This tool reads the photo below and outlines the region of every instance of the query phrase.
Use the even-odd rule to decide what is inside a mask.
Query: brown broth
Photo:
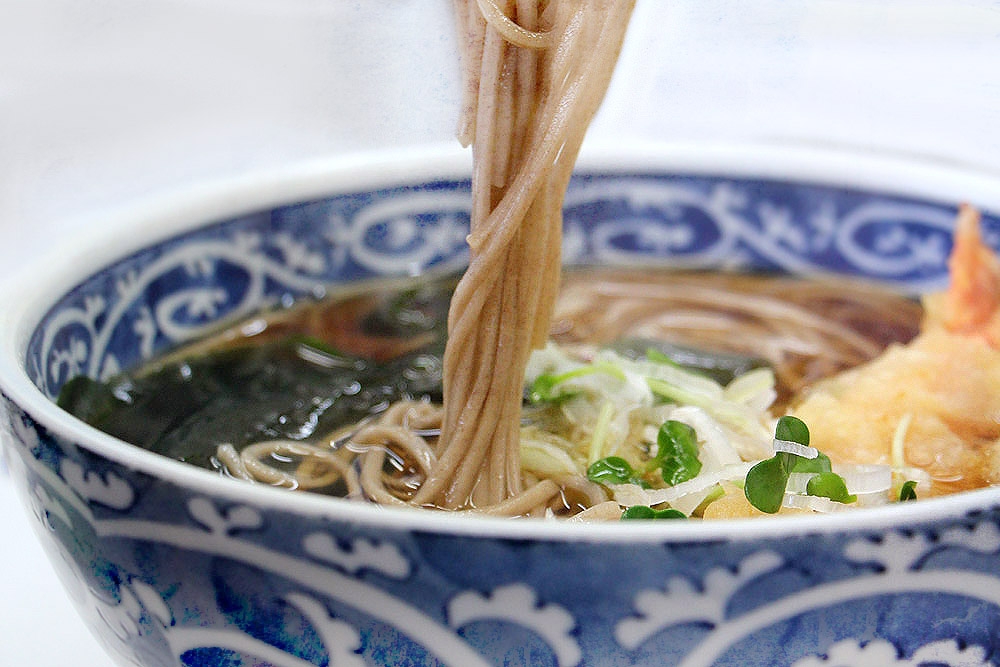
[[[321,301],[253,317],[104,384],[81,379],[68,385],[60,401],[70,411],[107,432],[167,456],[215,468],[214,450],[219,442],[233,443],[237,450],[256,441],[281,438],[306,441],[347,426],[403,397],[440,401],[440,361],[445,339],[448,300],[454,276],[404,284],[396,282],[364,285]],[[773,366],[780,386],[777,410],[806,384],[872,358],[890,343],[909,341],[918,333],[922,310],[916,301],[871,284],[833,279],[807,280],[773,276],[714,273],[675,273],[653,269],[576,269],[565,272],[552,333],[553,340],[564,346],[605,345],[623,341],[642,347],[653,342],[712,359],[723,353]]]

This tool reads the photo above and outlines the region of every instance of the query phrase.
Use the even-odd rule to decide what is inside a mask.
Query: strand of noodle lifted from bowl
[[[522,494],[519,438],[524,369],[532,350],[546,342],[559,279],[563,198],[585,131],[606,92],[635,0],[552,0],[519,0],[466,2],[456,1],[466,94],[458,138],[473,147],[474,165],[469,265],[453,296],[449,321],[449,340],[444,359],[444,414],[437,458],[412,502],[454,509],[470,504],[482,507],[508,502]],[[532,504],[557,494],[557,486],[544,480],[525,497]]]

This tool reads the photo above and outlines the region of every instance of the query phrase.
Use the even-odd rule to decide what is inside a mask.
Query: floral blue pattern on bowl
[[[315,295],[336,282],[458,268],[465,260],[469,182],[429,172],[410,181],[385,182],[213,220],[84,271],[30,328],[29,338],[13,351],[38,396],[2,378],[8,462],[86,621],[120,664],[212,666],[508,665],[597,666],[611,665],[980,666],[1000,661],[1000,496],[992,490],[830,517],[673,525],[553,525],[542,522],[443,517],[435,513],[392,511],[224,480],[119,443],[57,413],[48,402],[73,375],[107,376],[227,321],[277,301]],[[944,284],[955,203],[814,182],[638,169],[583,172],[574,179],[566,202],[564,259],[579,264],[671,262],[678,266],[844,273],[891,282],[916,291]],[[1000,220],[986,215],[984,233],[997,246]]]

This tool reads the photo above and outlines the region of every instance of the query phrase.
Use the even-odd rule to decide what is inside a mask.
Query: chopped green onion
[[[642,505],[636,505],[628,508],[624,511],[621,517],[622,520],[640,519],[685,519],[689,517],[677,509],[669,508],[661,510],[656,510],[648,506]]]
[[[608,374],[621,380],[625,379],[624,373],[618,368],[609,364],[596,363],[577,368],[560,374],[542,374],[535,379],[529,390],[529,400],[533,403],[557,401],[563,400],[572,396],[578,392],[572,391],[557,391],[558,385],[575,378],[598,373]]]
[[[645,380],[650,389],[654,394],[667,401],[681,405],[687,404],[702,407],[707,407],[707,403],[703,397],[690,390],[662,379],[647,377]]]
[[[544,374],[537,377],[529,389],[529,400],[533,403],[547,402],[565,399],[573,395],[573,392],[556,392],[555,387],[565,379],[565,374],[560,375]]]
[[[594,461],[600,459],[604,449],[611,423],[615,413],[615,406],[610,400],[604,402],[595,425],[591,440],[590,449],[588,455],[588,461]]]
[[[638,359],[644,356],[647,360],[683,369],[711,379],[723,386],[727,385],[735,378],[755,369],[769,367],[768,362],[763,359],[715,350],[704,350],[673,344],[658,340],[642,338],[629,338],[614,342],[608,348],[630,359]]]
[[[704,497],[699,505],[692,511],[692,515],[695,516],[701,517],[708,506],[713,502],[721,498],[725,495],[725,491],[721,485],[716,484],[714,488]]]
[[[663,480],[669,485],[673,486],[693,478],[699,474],[702,468],[702,464],[698,457],[698,447],[696,434],[693,428],[683,422],[668,420],[660,428],[657,438],[658,450],[654,460],[660,469]]]
[[[902,502],[916,500],[917,498],[915,489],[917,482],[913,480],[908,480],[902,484],[899,494],[899,501]]]
[[[666,364],[678,368],[682,368],[682,365],[676,361],[664,352],[654,347],[648,347],[645,354],[646,358],[651,361]]]
[[[852,503],[857,501],[857,496],[849,493],[844,479],[839,475],[833,472],[820,472],[814,476],[808,481],[806,489],[807,495],[825,497],[837,502],[846,503]]]
[[[345,357],[344,353],[334,347],[327,342],[317,337],[306,334],[292,335],[287,338],[288,344],[307,347],[333,357]]]

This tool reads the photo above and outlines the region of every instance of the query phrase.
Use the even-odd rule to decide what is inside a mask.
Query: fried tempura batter
[[[921,496],[936,495],[1000,483],[1000,259],[981,239],[979,212],[963,205],[958,216],[954,248],[949,264],[951,279],[948,290],[924,298],[925,316],[921,334],[907,345],[894,345],[873,361],[816,384],[789,411],[808,423],[814,445],[835,460],[848,463],[880,463],[900,465],[892,456],[893,436],[902,437],[904,465],[920,468],[931,476],[930,489],[923,483],[917,487]]]

